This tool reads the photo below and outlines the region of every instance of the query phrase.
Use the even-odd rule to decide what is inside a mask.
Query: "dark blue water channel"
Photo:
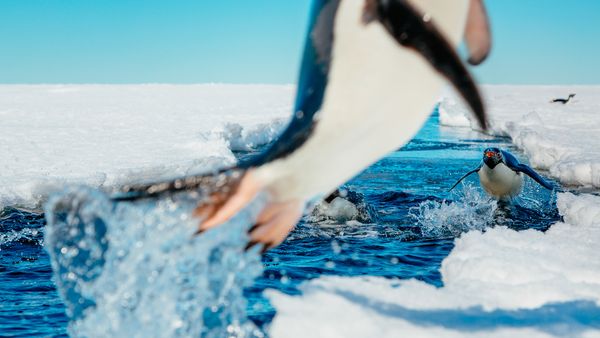
[[[404,279],[415,278],[441,287],[440,264],[452,249],[454,239],[465,231],[473,229],[484,231],[486,227],[501,224],[518,230],[533,228],[543,231],[559,219],[552,195],[540,189],[528,180],[523,194],[516,204],[485,212],[493,212],[492,219],[480,221],[477,210],[470,213],[472,220],[463,215],[457,218],[438,207],[476,194],[479,200],[462,202],[463,208],[482,208],[489,207],[476,183],[475,176],[467,181],[467,188],[461,186],[457,192],[449,193],[448,189],[463,174],[477,165],[483,149],[490,145],[507,148],[523,159],[517,150],[513,149],[508,139],[490,137],[467,129],[441,127],[435,112],[422,130],[409,144],[369,168],[346,185],[345,190],[362,201],[368,220],[344,222],[312,216],[305,217],[285,243],[263,256],[265,272],[245,294],[249,300],[250,318],[260,325],[268,324],[276,313],[262,294],[263,289],[270,288],[297,295],[299,283],[324,275],[360,276],[365,275]],[[43,247],[43,229],[45,225],[43,215],[6,207],[0,215],[0,336],[65,336],[68,319],[53,282],[49,258]],[[469,184],[478,188],[468,188]]]

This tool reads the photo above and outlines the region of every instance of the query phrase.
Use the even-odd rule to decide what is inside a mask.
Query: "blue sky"
[[[0,0],[0,83],[193,83],[214,82],[237,83],[295,83],[310,0],[222,0],[214,1],[192,0]],[[492,21],[494,37],[493,55],[485,65],[475,70],[477,78],[484,83],[553,84],[600,84],[600,0],[486,0]]]

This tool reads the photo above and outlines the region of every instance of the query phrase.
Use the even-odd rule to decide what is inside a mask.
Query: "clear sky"
[[[309,0],[17,0],[0,0],[0,83],[197,83],[212,82],[235,83],[295,83],[310,4]],[[483,83],[554,84],[600,84],[600,0],[486,0],[495,36],[493,54],[485,65],[475,70],[478,80]]]

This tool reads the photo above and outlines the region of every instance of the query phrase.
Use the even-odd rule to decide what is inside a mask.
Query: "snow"
[[[95,187],[110,188],[128,182],[183,175],[233,163],[232,150],[247,150],[270,141],[280,132],[289,117],[294,91],[294,86],[258,85],[207,85],[0,85],[0,159],[0,206],[39,207],[49,191],[66,184],[84,184]]]
[[[516,146],[522,149],[536,168],[549,171],[550,175],[560,180],[563,185],[600,188],[600,142],[598,141],[600,133],[600,119],[597,114],[600,110],[600,86],[484,86],[483,91],[486,101],[491,124],[491,133],[510,137]],[[440,107],[440,124],[462,127],[469,126],[476,128],[475,123],[464,103],[454,95],[450,95],[441,100]],[[565,98],[571,93],[577,94],[568,104],[550,103],[551,99],[559,97]]]

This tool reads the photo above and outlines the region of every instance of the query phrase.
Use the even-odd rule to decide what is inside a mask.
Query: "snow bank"
[[[108,188],[128,182],[177,176],[206,170],[234,162],[233,150],[249,150],[273,140],[289,118],[294,90],[293,86],[244,85],[0,85],[0,205],[5,206],[38,207],[49,189],[69,183]]]
[[[271,300],[278,311],[271,332],[274,337],[396,337],[401,333],[408,337],[517,337],[545,337],[550,335],[599,336],[600,324],[600,251],[596,248],[600,240],[600,197],[589,195],[577,196],[567,193],[559,195],[558,206],[565,222],[556,224],[545,233],[533,230],[518,232],[501,227],[484,232],[470,232],[456,240],[456,247],[441,266],[444,287],[440,288],[415,280],[401,281],[372,277],[360,278],[326,277],[304,284],[302,297],[294,297],[275,292],[270,293]]]
[[[486,99],[493,134],[511,137],[514,143],[525,152],[533,166],[546,170],[565,185],[573,185],[600,188],[600,117],[600,86],[484,86],[483,94]],[[454,95],[447,95],[440,102],[440,124],[460,127],[471,126],[476,130],[476,125],[463,102]],[[566,97],[571,93],[576,93],[575,98],[565,105],[558,103],[550,103],[551,98]]]

